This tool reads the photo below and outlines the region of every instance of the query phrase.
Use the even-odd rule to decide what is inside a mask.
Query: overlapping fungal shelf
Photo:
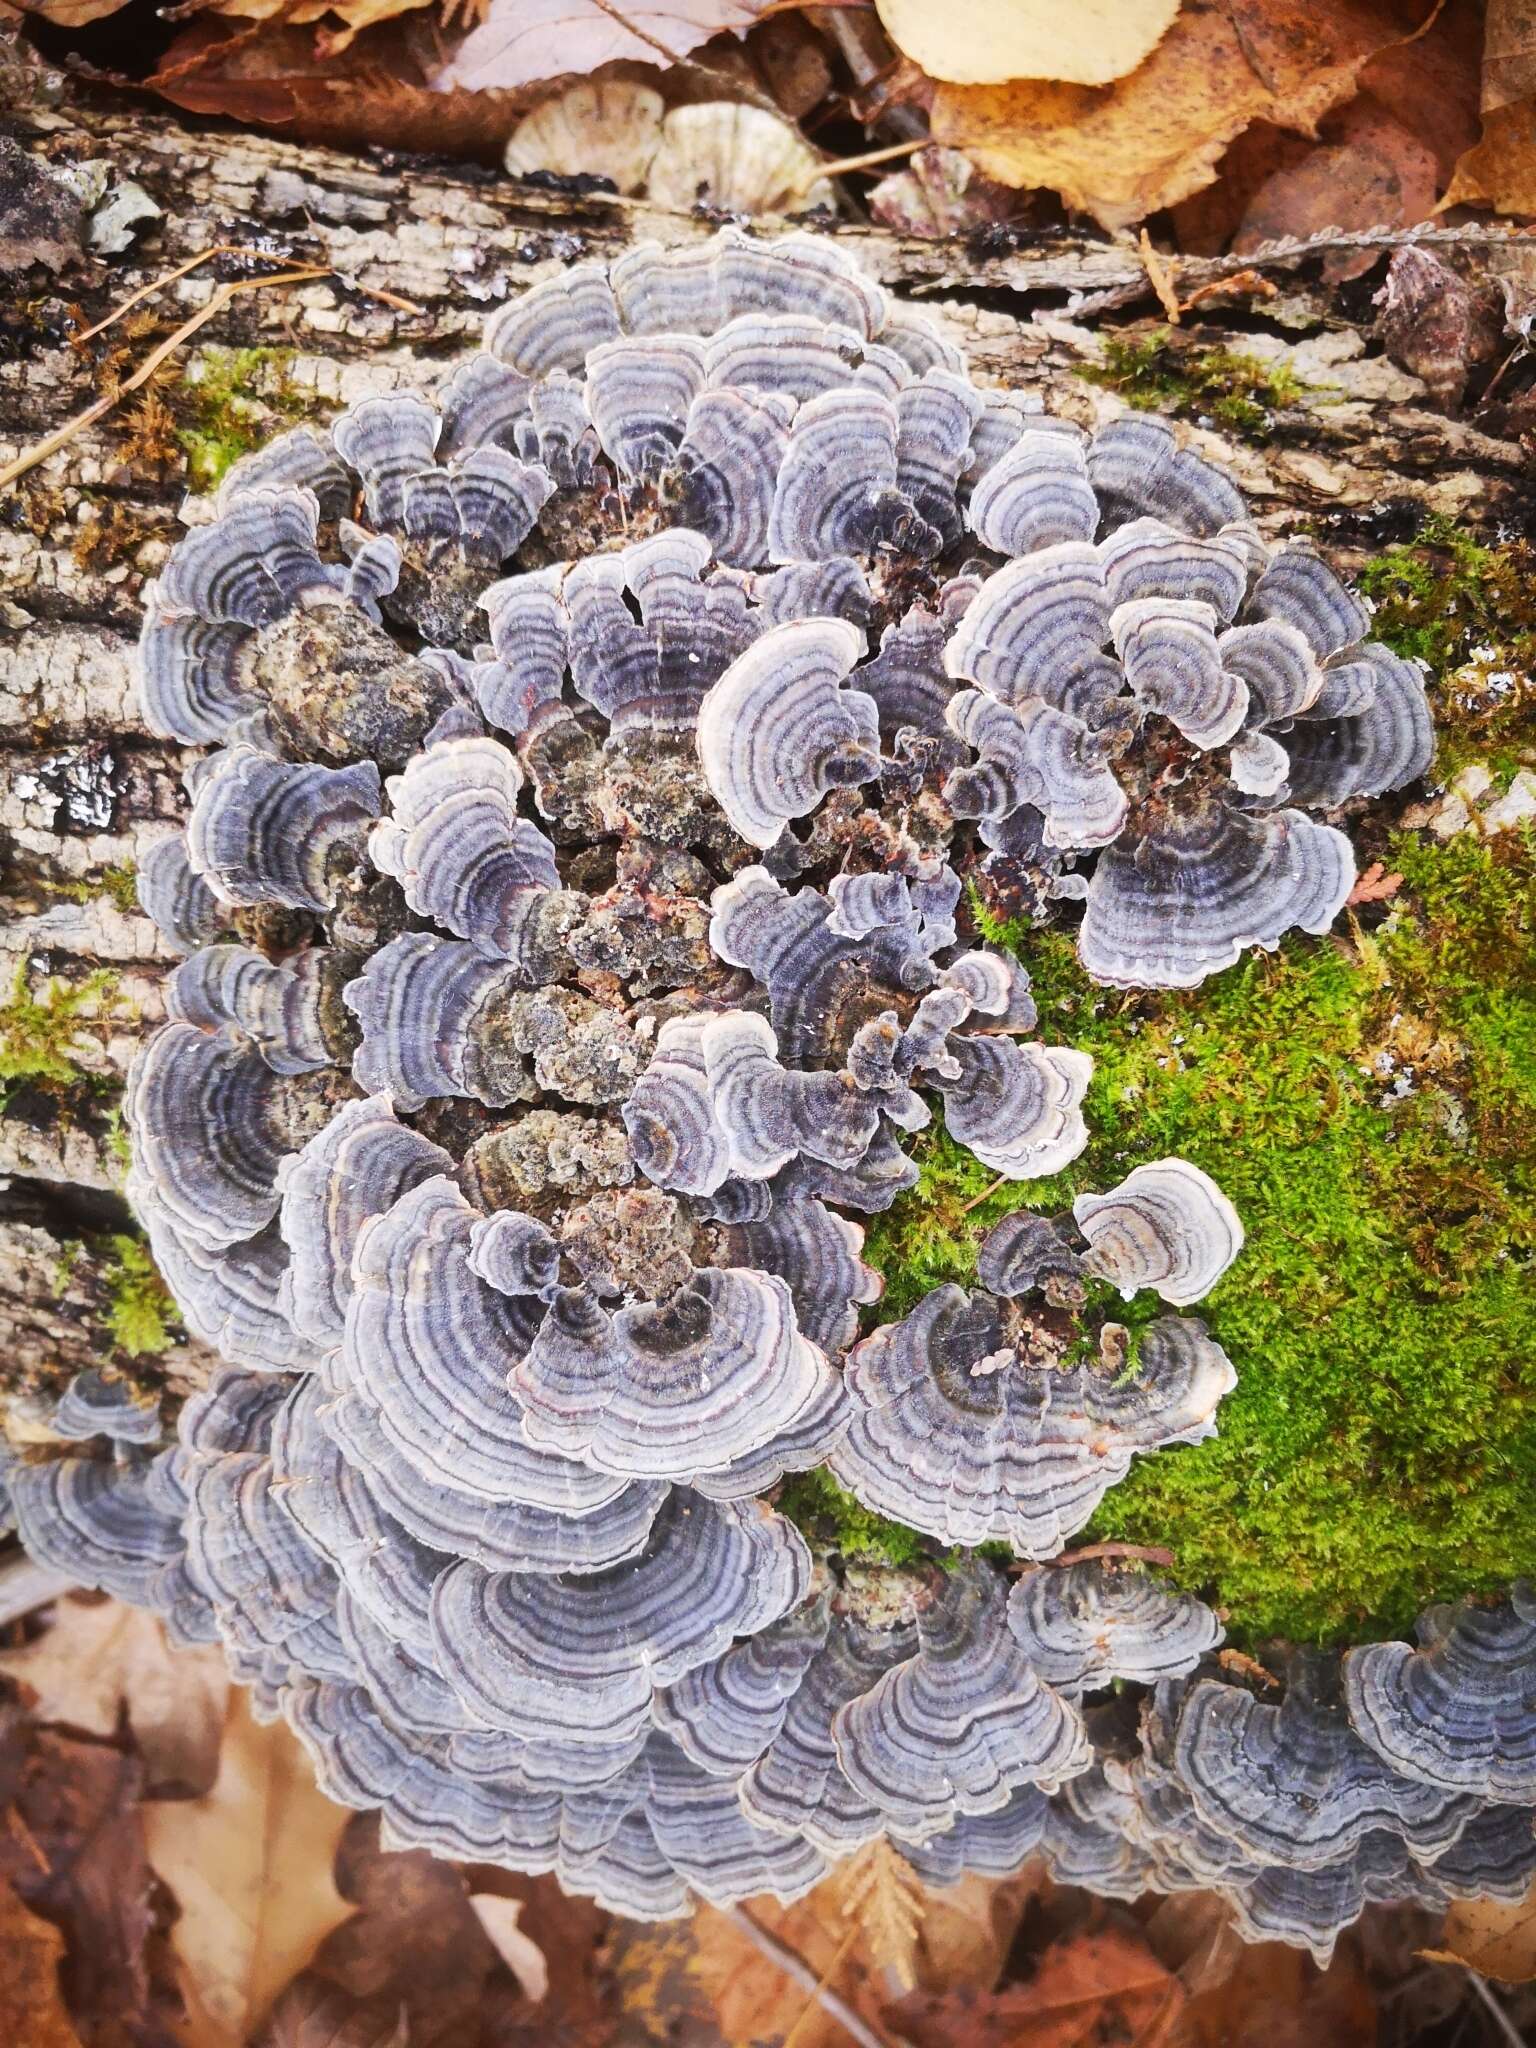
[[[61,1451],[5,1470],[23,1538],[48,1563],[162,1612],[178,1640],[221,1642],[261,1713],[290,1721],[337,1800],[382,1811],[389,1840],[538,1872],[638,1917],[812,1886],[832,1860],[883,1834],[934,1884],[1043,1855],[1057,1874],[1117,1894],[1217,1883],[1251,1930],[1326,1950],[1365,1899],[1511,1891],[1536,1871],[1529,1598],[1433,1618],[1420,1652],[1387,1645],[1296,1675],[1277,1706],[1218,1665],[1219,1616],[1136,1565],[1052,1561],[1133,1461],[1210,1434],[1238,1370],[1193,1310],[1242,1250],[1242,1223],[1216,1183],[1183,1159],[1145,1159],[1056,1218],[1019,1210],[987,1236],[974,1276],[881,1323],[861,1224],[916,1183],[907,1140],[934,1122],[1006,1181],[1052,1175],[1083,1150],[1087,1056],[1041,1039],[1024,966],[973,936],[962,883],[977,862],[1010,862],[1079,926],[1083,962],[1106,984],[1186,986],[1293,928],[1325,931],[1354,882],[1346,806],[1420,774],[1431,739],[1420,673],[1370,641],[1368,613],[1310,547],[1264,543],[1229,480],[1152,419],[1121,419],[1091,436],[971,380],[957,351],[822,239],[716,240],[577,266],[502,309],[437,391],[364,399],[323,434],[301,427],[235,465],[148,595],[142,697],[154,729],[192,748],[187,829],[143,863],[142,902],[184,962],[130,1080],[131,1197],[188,1324],[225,1362],[163,1443],[157,1418],[83,1377],[54,1420]],[[813,1545],[775,1505],[786,1476],[825,1466],[864,1504],[915,1531],[913,1564],[880,1566]],[[1161,1297],[1137,1344],[1094,1305],[1107,1288]]]

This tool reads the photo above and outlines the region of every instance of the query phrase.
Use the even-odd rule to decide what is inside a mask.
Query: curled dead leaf
[[[1504,1983],[1536,1982],[1536,1886],[1524,1899],[1512,1905],[1482,1898],[1455,1902],[1448,1912],[1441,1933],[1442,1948],[1422,1951],[1428,1960],[1456,1963]]]

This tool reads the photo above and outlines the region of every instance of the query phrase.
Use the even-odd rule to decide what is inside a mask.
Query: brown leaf
[[[1306,238],[1329,229],[1403,228],[1431,216],[1439,187],[1436,156],[1411,130],[1364,93],[1327,126],[1328,139],[1308,151],[1298,163],[1275,170],[1254,193],[1231,246],[1240,255],[1271,241]],[[1377,250],[1331,251],[1324,259],[1324,274],[1334,283],[1362,274],[1380,260]]]
[[[1415,21],[1393,0],[1337,0],[1326,9],[1298,8],[1289,0],[1190,0],[1156,49],[1127,79],[1098,88],[1025,81],[990,87],[939,86],[932,107],[934,139],[965,150],[985,172],[1011,185],[1047,186],[1109,227],[1125,226],[1210,184],[1223,151],[1254,120],[1312,133],[1324,115],[1353,95],[1360,72],[1374,55],[1412,31]]]
[[[1524,1983],[1536,1980],[1536,1886],[1523,1900],[1513,1905],[1482,1898],[1455,1902],[1448,1911],[1441,1934],[1442,1948],[1423,1952],[1431,1960],[1457,1963],[1505,1983]]]
[[[1055,0],[948,0],[941,8],[931,0],[875,0],[876,10],[893,44],[933,79],[964,84],[995,84],[1022,79],[1059,81],[1097,87],[1124,77],[1139,65],[1168,30],[1178,12],[1179,0],[1076,0],[1068,7]]]
[[[143,1810],[150,1861],[176,1897],[181,1911],[172,1933],[190,2017],[186,2033],[187,2048],[233,2048],[247,2039],[278,1993],[305,1966],[327,1934],[352,1911],[331,1880],[336,1846],[349,1815],[318,1791],[312,1768],[286,1724],[256,1725],[243,1689],[234,1690],[226,1719],[217,1778],[210,1792],[198,1799],[153,1801]]]
[[[1501,213],[1536,214],[1536,11],[1529,0],[1489,0],[1484,37],[1481,85],[1482,134],[1479,143],[1460,159],[1445,199],[1445,205],[1486,205]]]
[[[66,2005],[85,2048],[172,2048],[166,2014],[174,2005],[159,1944],[152,1872],[146,1857],[138,1800],[143,1782],[140,1761],[117,1748],[28,1724],[15,1730],[8,1756],[14,1772],[9,1809],[0,1828],[0,1873],[28,1909],[57,1927],[65,1939],[59,1977]]]
[[[1307,1954],[1275,1942],[1246,1947],[1240,1967],[1221,1984],[1190,1997],[1182,2016],[1183,2048],[1362,2048],[1378,2039],[1375,2001],[1361,1970],[1353,1938],[1346,1933],[1328,1970],[1320,1971]]]
[[[611,0],[491,0],[487,13],[430,81],[439,89],[514,90],[575,73],[589,73],[613,61],[626,60],[665,66],[721,32],[745,33],[762,12],[767,0],[625,0],[618,6]]]
[[[157,1616],[113,1601],[66,1598],[55,1605],[53,1623],[39,1639],[21,1648],[0,1652],[0,1674],[22,1683],[32,1693],[37,1720],[64,1723],[101,1737],[115,1734],[124,1708],[144,1762],[147,1788],[203,1792],[214,1780],[230,1682],[221,1652],[215,1648],[172,1650]]]
[[[111,15],[127,4],[129,0],[16,0],[22,12],[35,15],[57,28],[71,30],[80,28]]]
[[[81,2048],[80,2040],[63,2005],[59,1980],[59,1965],[65,1944],[57,1929],[29,1912],[9,1885],[0,1883],[0,2023],[20,2048]]]
[[[1107,1925],[1054,1943],[1041,1954],[1030,1980],[991,1994],[966,1985],[940,1994],[915,1993],[887,2008],[887,2020],[917,2048],[1025,2048],[1166,2048],[1186,2001],[1181,1986],[1136,1931]]]
[[[308,1970],[295,1979],[277,1999],[259,2039],[259,2048],[409,2048],[409,2022],[403,2007],[384,1998],[360,2001]]]

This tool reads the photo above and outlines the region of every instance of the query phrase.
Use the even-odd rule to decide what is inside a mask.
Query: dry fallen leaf
[[[18,2048],[80,2048],[79,2037],[65,2010],[59,1984],[59,1964],[66,1946],[58,1930],[29,1912],[8,1884],[0,1883],[0,2025]]]
[[[665,66],[721,32],[745,33],[762,12],[767,0],[626,0],[619,6],[608,0],[492,0],[484,17],[430,81],[437,89],[516,89],[569,74],[590,72],[617,59]]]
[[[19,1649],[0,1652],[0,1674],[28,1686],[35,1696],[34,1713],[39,1721],[62,1722],[96,1735],[113,1736],[125,1705],[150,1791],[170,1787],[195,1793],[205,1791],[214,1780],[230,1682],[219,1649],[172,1650],[158,1616],[114,1602],[67,1598],[58,1602],[48,1632]]]
[[[1489,0],[1484,36],[1481,92],[1482,140],[1459,161],[1444,205],[1486,205],[1501,213],[1536,214],[1536,18],[1528,0]]]
[[[887,2021],[915,2048],[953,2048],[962,2040],[970,2048],[1119,2048],[1172,2048],[1173,2030],[1186,2003],[1183,1989],[1136,1932],[1108,1925],[1054,1942],[1038,1957],[1030,1980],[991,1994],[968,1984],[939,1994],[916,1993],[886,2008]]]
[[[1408,226],[1431,216],[1439,187],[1436,157],[1411,129],[1364,93],[1328,125],[1327,136],[1296,164],[1276,169],[1252,197],[1231,247],[1240,255],[1271,241],[1306,238],[1331,228],[1345,231]],[[1324,274],[1334,283],[1360,275],[1380,260],[1378,250],[1331,251],[1324,261]]]
[[[1385,873],[1383,863],[1378,861],[1372,863],[1359,877],[1345,904],[1351,906],[1390,900],[1401,887],[1403,875],[1397,872]]]
[[[987,173],[1013,186],[1046,186],[1108,227],[1123,227],[1210,184],[1224,150],[1254,120],[1312,133],[1323,116],[1353,95],[1360,72],[1375,54],[1413,31],[1415,19],[1392,0],[1340,0],[1326,9],[1300,9],[1290,0],[1189,0],[1163,40],[1129,77],[1100,88],[1024,80],[992,87],[939,86],[932,105],[934,140],[962,149]]]
[[[175,1894],[181,1912],[173,1931],[189,2013],[187,2048],[233,2048],[246,2040],[281,1989],[304,1967],[328,1933],[353,1912],[332,1881],[335,1848],[350,1816],[318,1791],[310,1764],[284,1722],[262,1727],[253,1722],[244,1690],[231,1693],[216,1783],[201,1799],[153,1801],[144,1807],[145,1836],[153,1869]]]
[[[1166,32],[1178,12],[1179,0],[1074,0],[1066,7],[1057,0],[944,0],[875,0],[876,10],[893,44],[934,79],[965,84],[994,84],[1020,79],[1054,80],[1090,86],[1105,85],[1134,71]]]
[[[1305,1952],[1274,1942],[1245,1946],[1239,1968],[1227,1980],[1191,1995],[1181,2015],[1180,2048],[1363,2048],[1379,2039],[1376,2002],[1361,1968],[1354,1938],[1346,1933],[1328,1970],[1322,1972]]]
[[[1457,1963],[1504,1983],[1524,1983],[1536,1980],[1536,1886],[1524,1899],[1512,1905],[1483,1898],[1456,1902],[1449,1909],[1442,1929],[1439,1948],[1423,1951],[1429,1960]]]

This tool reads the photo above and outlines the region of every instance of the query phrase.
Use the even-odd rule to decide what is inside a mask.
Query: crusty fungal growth
[[[1083,898],[1083,957],[1108,981],[1191,981],[1295,925],[1324,930],[1354,875],[1343,832],[1304,813],[1412,779],[1430,744],[1418,673],[1368,643],[1366,614],[1311,551],[1263,545],[1229,482],[1147,420],[1083,436],[971,381],[958,351],[817,236],[714,241],[576,264],[505,305],[437,390],[371,397],[236,463],[148,596],[142,694],[154,730],[190,748],[188,829],[144,861],[141,900],[184,960],[128,1088],[132,1198],[188,1325],[226,1360],[163,1445],[102,1386],[70,1389],[53,1443],[5,1472],[23,1537],[44,1559],[166,1613],[178,1640],[219,1641],[260,1712],[289,1720],[333,1797],[382,1812],[387,1841],[538,1872],[638,1917],[811,1886],[833,1857],[889,1834],[933,1881],[1010,1868],[1033,1848],[1122,1889],[1230,1868],[1252,1922],[1315,1935],[1254,1859],[1280,1850],[1179,1779],[1178,1711],[1220,1630],[1204,1606],[1136,1574],[1043,1571],[1012,1595],[996,1561],[943,1555],[990,1539],[1052,1557],[1136,1457],[1209,1434],[1235,1371],[1196,1318],[1160,1313],[1116,1364],[1087,1307],[1093,1284],[1154,1289],[1173,1312],[1199,1300],[1241,1248],[1242,1227],[1219,1188],[1181,1160],[1149,1162],[1059,1219],[1013,1217],[983,1245],[975,1291],[949,1286],[882,1327],[860,1222],[915,1184],[906,1139],[932,1122],[1010,1181],[1050,1175],[1082,1152],[1088,1057],[1041,1041],[1025,968],[972,929],[965,885],[983,862],[1024,864],[1053,917]],[[785,1477],[820,1466],[915,1534],[909,1565],[810,1546],[786,1512]],[[1089,1695],[1112,1683],[1155,1689],[1168,1740],[1129,1760],[1100,1739]],[[1512,1833],[1463,1793],[1469,1846],[1457,1882],[1521,1865]],[[1375,1833],[1441,1796],[1417,1782],[1368,1808]],[[1410,1856],[1452,1855],[1462,1837],[1414,1823]]]

